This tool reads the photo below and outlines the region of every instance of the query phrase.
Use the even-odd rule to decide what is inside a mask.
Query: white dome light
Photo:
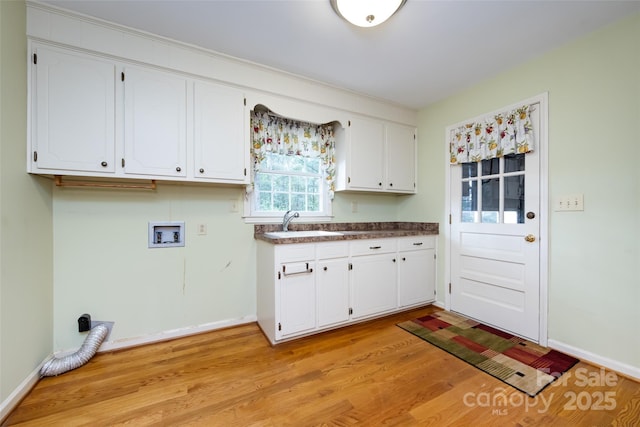
[[[336,13],[354,25],[362,27],[372,27],[380,24],[384,22],[400,9],[400,8],[407,0],[330,0],[332,6]]]

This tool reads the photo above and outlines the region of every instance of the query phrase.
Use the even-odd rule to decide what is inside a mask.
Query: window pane
[[[495,178],[489,179],[482,180],[482,223],[499,223],[499,210],[500,194],[499,192],[500,178]]]
[[[258,205],[258,210],[263,211],[271,211],[272,209],[272,194],[269,192],[257,192],[257,196],[256,194]]]
[[[273,180],[274,180],[273,186],[274,190],[274,191],[287,192],[289,191],[289,186],[290,178],[289,176],[281,175],[275,175]]]
[[[499,167],[500,159],[498,158],[492,158],[494,159],[489,159],[481,161],[482,167],[482,175],[485,176],[499,174]]]
[[[320,178],[312,178],[312,177],[307,179],[307,192],[310,193],[320,193],[320,185],[321,181]]]
[[[463,163],[462,166],[462,178],[476,177],[477,176],[478,164],[474,162],[475,163]]]
[[[283,171],[287,170],[288,164],[286,156],[279,155],[273,154],[269,154],[264,158],[268,160],[266,164],[262,163],[263,169],[268,170],[279,171]]]
[[[462,198],[461,211],[462,215],[461,220],[463,222],[477,222],[477,181],[467,181],[462,183]]]
[[[257,190],[264,191],[270,191],[272,188],[272,178],[270,175],[261,173],[257,173],[255,179],[255,186]]]
[[[320,198],[318,194],[310,194],[307,199],[307,210],[310,211],[315,212],[319,212],[320,210]]]
[[[289,194],[287,193],[275,193],[273,196],[274,199],[273,204],[273,211],[286,211],[290,209],[289,204]]]
[[[504,212],[504,223],[519,224],[524,222],[524,187],[525,179],[524,175],[504,177]]]
[[[318,158],[313,158],[311,159],[306,159],[306,165],[307,163],[306,171],[311,174],[320,174],[320,159]]]
[[[291,209],[297,211],[306,211],[305,196],[304,194],[292,194],[291,199],[292,203],[291,205]]]
[[[291,176],[291,192],[298,192],[298,193],[302,192],[302,193],[306,191],[306,177],[302,176]]]
[[[511,172],[524,171],[525,169],[525,161],[524,154],[511,154],[504,157],[504,161],[505,173]]]
[[[288,171],[293,172],[304,172],[306,169],[305,159],[303,157],[297,156],[291,156],[288,158],[289,162],[289,166]]]

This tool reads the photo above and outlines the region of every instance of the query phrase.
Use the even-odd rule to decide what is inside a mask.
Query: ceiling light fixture
[[[357,26],[364,27],[371,27],[376,26],[384,22],[399,10],[407,0],[330,0],[331,5],[337,14],[349,22]]]

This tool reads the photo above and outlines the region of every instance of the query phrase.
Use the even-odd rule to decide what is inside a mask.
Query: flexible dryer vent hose
[[[105,324],[99,324],[92,328],[79,350],[74,353],[61,358],[54,358],[45,363],[40,372],[41,377],[50,376],[55,376],[77,368],[87,363],[95,354],[109,332],[109,327]]]

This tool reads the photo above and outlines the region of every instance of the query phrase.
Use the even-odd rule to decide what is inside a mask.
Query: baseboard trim
[[[0,426],[9,415],[27,395],[40,379],[40,370],[45,363],[53,356],[50,355],[38,365],[16,388],[4,401],[0,403]]]
[[[589,363],[602,367],[607,368],[630,378],[636,381],[640,381],[640,368],[587,351],[549,338],[548,343],[548,347],[555,349],[573,356]]]
[[[257,316],[252,315],[234,319],[230,319],[189,327],[165,331],[156,334],[105,342],[101,345],[98,351],[100,353],[145,345],[212,331],[250,323],[257,321]],[[0,403],[0,424],[2,424],[5,420],[37,383],[40,378],[40,371],[43,365],[54,357],[62,357],[75,351],[78,349],[57,352],[44,359],[2,403]]]
[[[165,331],[155,334],[119,340],[104,342],[97,352],[104,352],[123,349],[133,347],[165,341],[211,331],[237,326],[258,321],[256,314],[234,319],[230,319],[189,327]]]

